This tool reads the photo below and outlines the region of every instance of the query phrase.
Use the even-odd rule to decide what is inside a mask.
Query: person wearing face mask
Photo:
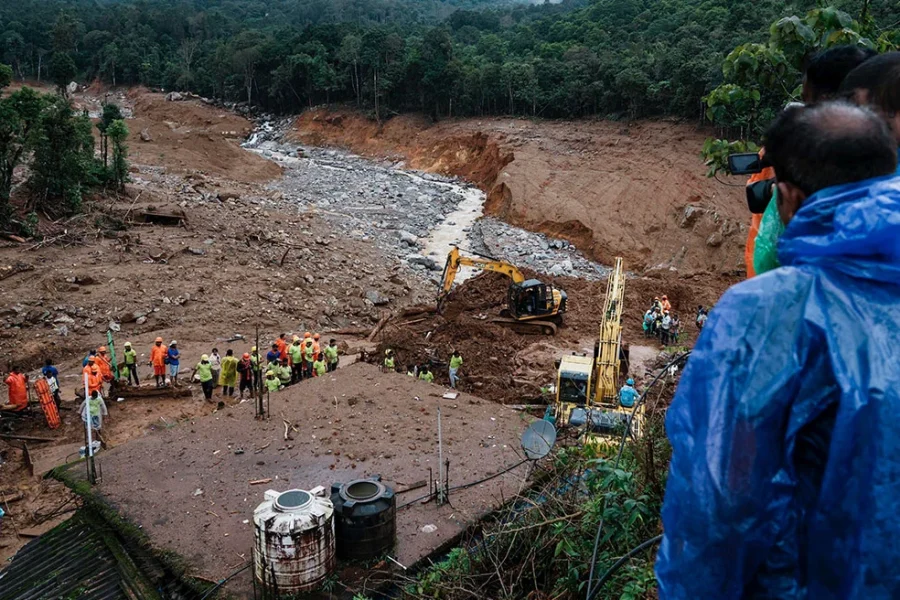
[[[778,215],[786,226],[777,247],[781,267],[733,286],[717,303],[690,357],[666,417],[666,429],[673,451],[662,514],[664,533],[656,564],[660,599],[709,598],[719,599],[900,598],[897,507],[900,503],[900,359],[900,218],[900,179],[893,176],[897,166],[897,145],[886,123],[872,111],[846,103],[834,102],[785,110],[766,133],[767,155],[775,171]]]

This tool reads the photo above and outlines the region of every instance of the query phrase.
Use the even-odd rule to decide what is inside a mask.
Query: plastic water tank
[[[279,594],[310,590],[320,585],[335,567],[335,551],[334,508],[331,501],[325,496],[325,489],[321,486],[309,491],[295,489],[283,492],[265,491],[265,501],[255,509],[253,517],[255,527],[254,566],[255,577],[266,587],[275,591]]]
[[[331,498],[336,514],[337,555],[344,559],[363,560],[377,557],[389,551],[395,543],[396,531],[396,500],[393,490],[380,482],[380,478],[355,480],[345,483],[336,483],[331,486]]]

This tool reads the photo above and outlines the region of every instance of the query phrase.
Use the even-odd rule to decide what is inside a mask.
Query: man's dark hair
[[[875,50],[855,45],[843,45],[833,47],[815,54],[808,64],[805,73],[806,80],[814,91],[818,101],[824,100],[837,94],[846,76],[858,66],[877,55]]]
[[[872,111],[844,102],[831,102],[808,107],[792,107],[782,112],[766,132],[766,159],[774,167],[777,181],[795,184],[808,196],[828,187],[864,180],[893,173],[897,165],[897,151],[894,139],[886,123]]]
[[[900,111],[900,52],[890,52],[875,57],[863,63],[848,74],[841,86],[841,91],[849,95],[853,94],[857,90],[862,89],[868,92],[868,103],[876,107],[891,117]]]

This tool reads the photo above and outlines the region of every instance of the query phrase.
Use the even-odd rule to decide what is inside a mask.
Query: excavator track
[[[556,324],[550,321],[532,320],[525,321],[519,320],[509,317],[497,317],[490,320],[492,322],[511,329],[517,333],[528,335],[555,335],[558,329]]]

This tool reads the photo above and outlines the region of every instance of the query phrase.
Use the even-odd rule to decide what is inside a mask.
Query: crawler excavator
[[[631,417],[632,408],[621,407],[618,397],[619,379],[622,345],[622,312],[624,303],[625,277],[622,258],[617,256],[614,269],[609,274],[598,340],[593,357],[575,354],[562,357],[557,371],[556,398],[552,413],[557,427],[583,427],[588,442],[600,443],[621,431]],[[636,438],[640,436],[644,410],[640,406],[632,424],[632,431]]]
[[[554,335],[566,309],[567,296],[564,291],[535,279],[525,279],[524,275],[513,265],[504,261],[483,257],[462,256],[458,247],[454,247],[448,255],[445,265],[437,299],[438,312],[441,312],[460,267],[464,266],[503,274],[512,280],[507,293],[506,307],[491,321],[508,327],[520,333]]]

